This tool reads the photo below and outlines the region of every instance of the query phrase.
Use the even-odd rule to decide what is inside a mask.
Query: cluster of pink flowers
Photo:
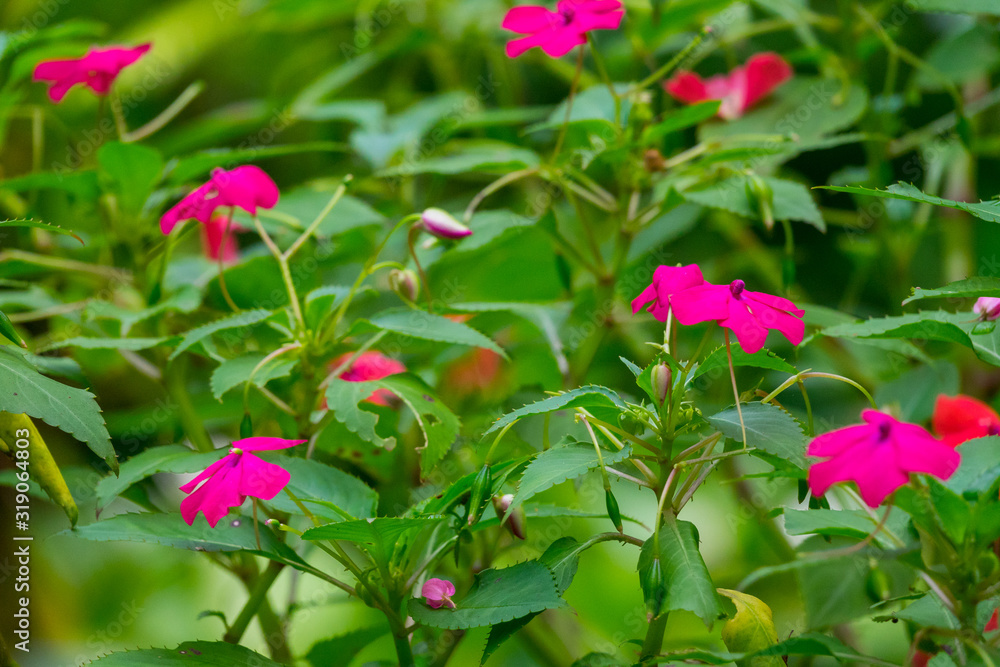
[[[764,346],[769,330],[778,330],[792,345],[798,345],[804,337],[804,312],[788,299],[764,293],[746,290],[744,280],[734,280],[728,285],[717,285],[706,282],[698,266],[693,264],[681,267],[661,266],[655,270],[652,282],[632,303],[633,314],[645,308],[658,320],[666,322],[670,313],[681,324],[687,326],[713,320],[734,333],[743,350],[749,354],[757,352]]]

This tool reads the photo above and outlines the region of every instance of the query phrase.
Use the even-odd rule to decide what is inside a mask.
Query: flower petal
[[[747,307],[746,302],[735,298],[730,301],[729,317],[719,321],[719,325],[732,330],[742,349],[748,354],[753,354],[762,349],[767,339],[768,329],[760,323]]]
[[[791,78],[794,72],[791,67],[779,54],[767,52],[755,55],[748,60],[745,67],[746,77],[746,91],[744,99],[744,109],[747,109]]]
[[[523,34],[531,34],[539,32],[559,24],[559,17],[557,13],[553,12],[542,6],[519,6],[510,9],[504,18],[501,25],[504,29]]]
[[[232,443],[233,447],[238,448],[244,451],[250,451],[273,450],[289,448],[309,441],[307,440],[291,440],[274,437],[264,437],[258,436],[239,440]]]
[[[678,322],[686,326],[712,320],[720,320],[729,316],[730,309],[729,302],[733,299],[728,286],[722,286],[705,283],[699,286],[678,291],[670,296],[670,306]]]
[[[290,473],[279,465],[270,463],[252,454],[244,453],[240,458],[240,468],[239,493],[245,496],[250,496],[266,500],[270,500],[283,490],[290,480]]]
[[[706,101],[709,97],[705,83],[699,75],[689,72],[680,72],[664,83],[664,88],[671,96],[680,101],[690,104]]]

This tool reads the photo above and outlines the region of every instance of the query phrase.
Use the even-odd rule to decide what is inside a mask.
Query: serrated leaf
[[[407,535],[415,531],[432,528],[443,519],[434,517],[409,518],[389,517],[382,517],[368,520],[349,521],[324,525],[309,529],[303,533],[302,540],[339,540],[353,542],[365,550],[377,561],[384,564],[390,560],[395,550],[404,540]]]
[[[416,162],[407,162],[375,172],[377,177],[396,177],[430,173],[446,175],[462,174],[475,172],[500,175],[531,167],[537,167],[540,163],[541,159],[534,151],[500,142],[479,140],[468,144],[462,149],[446,155],[430,157]]]
[[[364,402],[371,394],[373,390],[370,383],[352,382],[335,378],[330,381],[324,394],[328,409],[337,421],[343,424],[350,431],[366,441],[389,450],[395,447],[396,441],[394,437],[383,437],[375,431],[379,416],[374,406]]]
[[[810,224],[821,231],[825,231],[826,224],[807,187],[798,183],[772,177],[760,177],[769,187],[773,193],[773,215],[776,220],[802,221]],[[735,176],[703,189],[683,191],[682,195],[688,201],[712,208],[723,209],[738,215],[755,220],[761,220],[759,211],[747,194],[747,176]]]
[[[99,167],[99,180],[107,191],[114,193],[119,209],[131,215],[138,215],[155,186],[159,182],[163,166],[162,155],[155,149],[141,144],[113,141],[104,144],[97,151],[96,155]]]
[[[261,457],[284,468],[292,475],[287,488],[314,514],[325,519],[339,521],[345,518],[367,519],[375,516],[378,499],[378,493],[359,479],[343,471],[315,460],[276,454],[265,454]],[[289,496],[283,492],[267,503],[279,511],[297,514],[302,512]]]
[[[188,313],[192,312],[200,306],[202,297],[199,289],[189,286],[184,286],[155,305],[138,310],[130,310],[118,305],[111,301],[103,300],[96,301],[88,305],[84,311],[85,317],[97,319],[111,319],[120,322],[120,336],[126,337],[134,325],[165,312],[173,312]]]
[[[589,409],[598,408],[619,408],[624,409],[625,405],[619,396],[612,390],[596,385],[587,385],[577,389],[559,394],[525,406],[511,412],[496,420],[483,435],[487,435],[525,416],[543,414],[559,410],[580,407]]]
[[[112,501],[134,484],[152,475],[165,472],[176,473],[187,473],[199,471],[209,466],[227,453],[226,449],[209,452],[197,452],[178,443],[150,448],[130,458],[121,465],[118,476],[109,476],[100,480],[96,487],[96,508],[98,513]]]
[[[948,488],[959,494],[972,493],[981,494],[989,490],[1000,476],[1000,436],[988,436],[970,440],[959,445],[957,449],[961,454],[961,464],[955,472],[945,483]]]
[[[866,188],[855,186],[821,186],[819,188],[844,193],[908,201],[950,208],[963,211],[981,219],[992,222],[1000,222],[1000,201],[983,201],[976,203],[960,202],[926,194],[911,184],[901,182],[890,186],[884,190]]]
[[[182,353],[194,345],[211,336],[222,331],[248,327],[258,324],[272,315],[271,311],[260,309],[254,309],[240,312],[193,329],[184,334],[181,342],[168,359],[174,360]]]
[[[27,414],[69,434],[88,445],[91,450],[105,461],[111,469],[117,473],[118,469],[117,457],[98,404],[90,392],[64,385],[41,374],[25,359],[0,347],[0,410],[16,414]]]
[[[790,535],[816,534],[860,538],[864,538],[874,530],[876,526],[868,514],[859,510],[842,510],[814,509],[806,510],[786,509],[784,513],[785,521],[785,531]]]
[[[551,570],[539,561],[526,561],[507,568],[486,570],[478,575],[469,593],[461,599],[456,601],[456,608],[431,609],[425,602],[416,598],[411,598],[408,605],[409,614],[418,622],[426,626],[449,629],[464,629],[491,626],[548,609],[564,606],[565,602],[560,598],[554,576]]]
[[[660,613],[678,610],[686,610],[696,614],[709,628],[722,613],[722,608],[713,582],[699,550],[698,531],[694,525],[686,521],[673,520],[662,524],[659,534],[659,559],[663,574],[662,581],[663,591],[644,590],[645,597],[655,595],[662,600]],[[641,575],[651,567],[656,553],[656,538],[652,536],[644,542],[640,552],[638,567],[641,582],[648,580]]]
[[[55,341],[39,347],[37,352],[42,353],[70,347],[93,350],[114,350],[139,351],[154,348],[172,342],[175,338],[97,338],[75,337]]]
[[[778,371],[792,375],[798,372],[793,366],[770,350],[763,349],[753,354],[748,354],[738,346],[732,346],[731,349],[733,366],[745,366]],[[700,363],[692,376],[691,381],[709,372],[724,369],[728,370],[729,362],[725,347],[720,347],[713,351]]]
[[[520,480],[514,497],[508,509],[508,513],[512,511],[526,500],[556,485],[584,474],[599,467],[600,461],[592,443],[571,442],[556,445],[542,452],[529,463]],[[605,465],[612,465],[628,458],[632,451],[627,444],[623,449],[617,452],[602,450],[602,458]]]
[[[903,301],[902,306],[919,300],[931,298],[959,298],[1000,297],[1000,278],[992,277],[974,277],[950,283],[941,288],[933,289],[913,288],[912,295]]]
[[[922,0],[916,6],[920,11],[927,12],[941,12],[971,14],[987,14],[996,16],[1000,16],[1000,0],[963,0],[959,4],[951,0]]]
[[[220,165],[230,165],[274,157],[312,152],[347,152],[347,146],[343,143],[323,141],[315,141],[292,144],[268,146],[264,145],[241,148],[223,148],[209,149],[171,160],[167,165],[166,174],[170,183],[183,183],[201,177]]]
[[[737,610],[736,614],[726,622],[722,630],[722,639],[731,652],[752,653],[773,647],[778,641],[771,610],[764,602],[753,596],[737,591],[719,588],[716,592],[731,599]],[[768,657],[753,657],[735,661],[741,667],[784,667],[785,663],[780,657],[770,656]]]
[[[191,641],[180,644],[174,649],[158,648],[131,650],[112,653],[85,664],[103,667],[281,667],[280,664],[242,646],[225,642]]]
[[[507,359],[506,352],[491,339],[475,329],[465,324],[451,320],[442,316],[412,309],[393,309],[383,311],[368,321],[360,320],[352,329],[372,328],[415,338],[483,348],[491,350]]]
[[[756,402],[742,405],[743,422],[746,430],[747,445],[779,457],[802,469],[808,467],[805,458],[806,438],[799,423],[789,414],[775,405]],[[737,411],[734,407],[706,418],[709,423],[729,438],[742,442],[742,431]]]
[[[643,131],[642,144],[652,144],[658,142],[669,134],[695,125],[716,115],[721,104],[720,100],[710,100],[668,111],[663,121],[648,127]]]
[[[450,450],[458,435],[460,426],[458,417],[436,396],[431,388],[417,376],[409,373],[400,373],[367,383],[376,388],[387,389],[400,398],[413,414],[424,435],[424,444],[420,449],[421,473],[426,477],[434,467]]]
[[[0,232],[6,228],[10,228],[19,227],[41,229],[53,233],[71,236],[81,243],[81,245],[85,245],[83,239],[71,230],[65,229],[59,226],[44,222],[27,219],[14,219],[8,220],[0,221]]]
[[[306,660],[314,667],[347,667],[361,650],[383,635],[387,634],[387,626],[373,626],[350,631],[344,634],[315,643],[306,655]]]
[[[263,353],[254,353],[228,360],[219,365],[212,373],[210,383],[213,396],[220,401],[226,392],[248,381],[252,372],[265,357]],[[253,378],[254,386],[263,387],[270,381],[288,376],[298,363],[298,359],[279,357],[271,360],[257,371]]]

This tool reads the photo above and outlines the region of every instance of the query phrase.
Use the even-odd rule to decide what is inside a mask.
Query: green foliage
[[[528,465],[520,479],[509,512],[530,498],[556,485],[584,474],[603,465],[611,465],[627,459],[632,452],[628,446],[617,452],[602,450],[600,458],[593,444],[571,441],[558,444],[538,454]]]
[[[661,527],[658,540],[654,537],[647,539],[642,547],[638,562],[639,577],[648,607],[652,599],[657,601],[654,607],[660,613],[681,610],[690,611],[700,618],[709,628],[722,613],[722,608],[711,577],[699,550],[699,538],[697,528],[688,521],[668,520]],[[645,575],[658,562],[662,570],[662,577],[651,579]]]
[[[276,667],[280,664],[244,647],[224,642],[190,641],[171,649],[157,648],[117,651],[85,664],[105,667]]]
[[[806,468],[805,452],[806,438],[799,423],[785,411],[775,405],[756,402],[742,405],[742,423],[745,428],[748,447],[753,447],[774,455],[800,468]],[[735,407],[706,418],[710,423],[727,437],[742,443],[742,431],[739,413]]]

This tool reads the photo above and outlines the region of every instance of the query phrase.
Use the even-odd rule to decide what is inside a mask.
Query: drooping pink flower
[[[752,56],[744,66],[735,69],[727,75],[720,75],[704,80],[696,74],[689,72],[681,72],[663,84],[666,91],[676,99],[689,104],[712,100],[722,100],[718,115],[728,120],[741,117],[749,108],[792,77],[793,71],[789,64],[776,53],[763,53]]]
[[[421,215],[420,225],[429,233],[439,238],[447,240],[454,240],[471,235],[473,232],[447,212],[438,208],[427,208]]]
[[[368,351],[363,353],[345,370],[339,375],[340,379],[350,382],[363,382],[381,379],[391,375],[406,372],[406,367],[400,362],[375,351]],[[376,405],[387,406],[395,399],[395,395],[387,389],[377,389],[365,400]],[[330,363],[330,369],[334,370],[346,361],[353,353],[347,352]]]
[[[81,84],[90,88],[94,93],[103,96],[108,94],[115,79],[124,68],[136,62],[152,47],[148,43],[132,48],[124,47],[92,48],[81,58],[43,61],[37,65],[33,73],[33,80],[51,82],[48,92],[50,99],[58,104],[74,85]]]
[[[1000,435],[1000,415],[988,405],[971,397],[960,395],[953,398],[940,394],[936,401],[932,421],[934,431],[941,440],[953,448],[969,440],[990,435]]]
[[[217,216],[210,219],[210,221],[202,225],[201,231],[202,245],[206,257],[213,261],[221,261],[228,264],[233,263],[238,259],[238,247],[234,237],[237,231],[244,231],[242,227],[234,222],[230,224],[228,216]]]
[[[183,520],[192,526],[198,512],[202,512],[213,529],[231,507],[239,507],[249,496],[270,501],[289,483],[290,473],[278,465],[269,463],[250,453],[254,451],[284,449],[307,442],[307,440],[288,440],[271,437],[252,437],[233,442],[229,453],[203,471],[192,480],[179,488],[190,495],[181,502],[180,508]]]
[[[829,459],[811,465],[808,474],[808,482],[813,495],[821,496],[836,482],[855,481],[863,499],[871,507],[878,507],[891,493],[908,483],[911,473],[931,474],[941,479],[948,479],[960,465],[961,457],[958,451],[932,436],[928,431],[918,425],[902,422],[880,411],[867,409],[862,412],[864,424],[851,426],[824,434],[812,440],[807,449],[807,455]]]
[[[613,30],[618,28],[624,15],[622,3],[617,0],[559,0],[556,12],[541,6],[518,6],[509,10],[502,23],[503,28],[526,36],[509,41],[505,51],[510,58],[515,58],[531,48],[539,47],[550,57],[561,57],[577,46],[586,43],[586,35],[589,31],[600,29]]]
[[[455,604],[450,597],[455,594],[456,589],[453,583],[449,581],[435,578],[431,578],[422,586],[421,595],[425,598],[428,605],[432,608],[437,609],[444,605],[452,609],[456,608]]]
[[[251,165],[244,165],[229,171],[219,168],[215,169],[207,182],[189,194],[162,216],[160,221],[161,231],[168,235],[179,222],[192,218],[206,224],[210,222],[217,209],[222,208],[238,207],[255,217],[258,207],[268,209],[273,207],[279,199],[279,191],[273,180],[261,168]]]
[[[974,307],[974,312],[978,313],[983,320],[988,321],[994,321],[1000,318],[1000,298],[990,297],[982,297],[976,300]]]
[[[633,315],[637,313],[649,303],[648,311],[657,319],[662,322],[666,322],[670,311],[670,304],[671,296],[686,289],[706,285],[700,269],[698,265],[693,264],[682,267],[662,265],[655,270],[651,284],[632,302]]]

